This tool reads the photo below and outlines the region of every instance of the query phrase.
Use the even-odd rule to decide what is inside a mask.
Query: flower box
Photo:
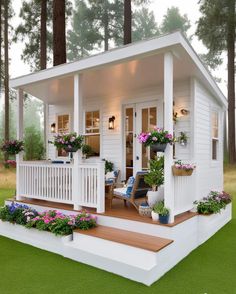
[[[64,255],[64,244],[72,241],[72,235],[64,236],[57,236],[49,232],[45,231],[40,231],[36,229],[32,228],[28,229],[21,225],[15,224],[8,222],[4,222],[0,220],[0,235],[23,243],[28,244],[41,249],[59,254]]]
[[[172,171],[174,176],[191,176],[193,172],[193,169],[188,169],[190,170],[176,168],[175,166],[172,166]]]

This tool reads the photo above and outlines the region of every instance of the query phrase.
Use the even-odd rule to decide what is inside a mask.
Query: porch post
[[[48,138],[49,118],[48,119],[49,113],[48,114],[49,107],[47,103],[44,103],[44,145],[46,152],[46,159],[48,159]]]
[[[81,84],[82,76],[78,74],[75,74],[74,77],[74,127],[73,125],[74,131],[78,134],[76,135],[82,134],[83,129],[82,126],[82,118],[83,114],[82,109],[82,97]],[[81,150],[78,150],[78,151],[74,153],[74,158],[73,179],[73,195],[72,193],[74,208],[75,210],[79,210],[83,208],[79,205],[79,201],[81,196],[80,194],[81,180],[79,165],[81,162]]]
[[[17,140],[23,140],[23,91],[22,89],[18,89],[17,92],[17,127],[16,125],[17,131]],[[20,152],[20,153],[16,155],[16,200],[20,200],[20,184],[21,186],[20,179],[20,164],[23,160],[23,152]]]
[[[173,56],[171,52],[167,52],[164,56],[164,129],[169,131],[169,133],[173,134]],[[164,196],[165,206],[170,209],[170,218],[169,222],[172,223],[174,222],[174,181],[172,173],[173,155],[173,147],[168,143],[165,151],[164,170],[165,183],[164,181]]]

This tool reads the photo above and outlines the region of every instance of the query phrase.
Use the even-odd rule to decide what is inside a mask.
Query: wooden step
[[[85,231],[78,229],[73,232],[77,233],[98,238],[123,244],[143,249],[150,251],[157,252],[164,248],[173,242],[173,240],[163,238],[159,237],[142,234],[125,230],[118,229],[110,227],[104,226],[100,226],[100,225],[95,228]]]

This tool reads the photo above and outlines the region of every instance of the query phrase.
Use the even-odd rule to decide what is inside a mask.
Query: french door
[[[134,104],[126,105],[124,111],[125,117],[124,121],[125,139],[125,166],[126,180],[130,175],[135,175],[137,171],[143,170],[147,169],[149,160],[154,157],[154,153],[151,152],[150,148],[146,148],[138,142],[137,135],[142,132],[147,132],[153,129],[154,126],[163,127],[163,106],[162,102],[156,101],[150,101],[152,102],[138,103]]]

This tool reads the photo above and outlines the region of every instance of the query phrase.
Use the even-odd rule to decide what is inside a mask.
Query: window
[[[92,156],[100,156],[100,116],[99,111],[89,111],[85,113],[85,143],[91,147],[92,149]]]
[[[67,114],[63,115],[58,115],[57,120],[57,132],[60,133],[68,133],[69,131],[69,115]]]
[[[70,129],[69,122],[69,114],[66,114],[62,115],[58,115],[57,118],[57,132],[65,134],[65,133],[69,133]],[[68,155],[68,151],[67,153],[64,149],[60,149],[59,151],[58,149],[58,157],[67,157]]]
[[[212,160],[217,160],[218,158],[218,154],[219,136],[219,120],[218,113],[215,111],[213,111],[212,114],[212,135],[211,133],[212,139]]]

